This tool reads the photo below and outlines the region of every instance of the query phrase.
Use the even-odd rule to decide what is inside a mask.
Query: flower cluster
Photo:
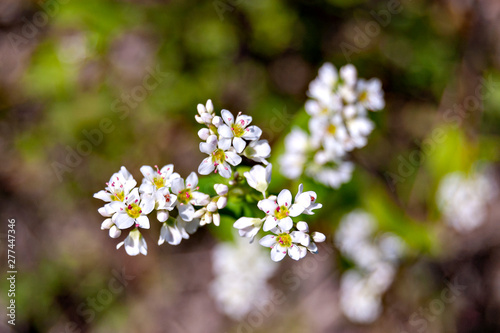
[[[233,319],[240,320],[251,311],[262,306],[270,300],[271,291],[267,281],[274,273],[277,267],[269,260],[260,247],[253,246],[247,242],[242,238],[237,238],[235,243],[225,242],[217,244],[212,253],[212,263],[214,278],[210,285],[210,292],[215,301],[218,308],[224,313]]]
[[[364,80],[357,78],[357,71],[353,65],[346,65],[338,72],[332,64],[326,63],[319,70],[318,76],[310,83],[308,93],[309,99],[305,105],[305,110],[311,117],[309,121],[309,133],[295,127],[285,140],[285,153],[280,157],[281,173],[291,179],[297,179],[304,174],[329,187],[336,188],[351,179],[353,164],[347,160],[347,153],[355,149],[365,146],[367,142],[367,136],[372,132],[374,125],[367,115],[367,111],[378,111],[384,108],[385,104],[379,79]]]
[[[252,121],[252,116],[244,115],[240,112],[235,118],[230,111],[223,109],[220,116],[215,115],[212,101],[208,100],[206,105],[198,104],[198,115],[194,116],[197,122],[207,127],[199,130],[198,135],[205,142],[200,143],[200,151],[208,155],[201,163],[198,169],[198,173],[202,175],[207,175],[213,172],[218,173],[225,178],[231,178],[232,174],[231,166],[238,166],[242,161],[242,156],[265,165],[267,164],[266,158],[270,157],[271,148],[267,140],[260,140],[262,130],[258,127],[254,125],[250,125]]]
[[[371,323],[378,318],[382,310],[382,296],[392,283],[397,269],[398,262],[405,250],[404,242],[398,237],[390,233],[385,233],[375,238],[376,228],[376,222],[370,214],[360,210],[356,210],[344,216],[341,221],[335,237],[335,242],[343,256],[351,261],[355,266],[344,273],[341,278],[341,291],[340,302],[343,312],[350,320],[360,323]]]
[[[457,231],[462,233],[471,231],[483,224],[486,218],[487,206],[498,193],[498,189],[487,173],[474,171],[468,176],[460,172],[455,172],[447,175],[440,183],[437,195],[437,203],[444,216],[447,223]]]
[[[271,170],[272,166],[269,165],[265,168],[259,165],[244,174],[248,184],[255,189],[263,194],[264,199],[259,201],[257,207],[266,215],[262,218],[242,217],[234,223],[234,227],[239,230],[240,236],[250,238],[252,241],[260,230],[273,233],[264,236],[259,242],[262,246],[272,248],[270,253],[272,261],[281,261],[288,254],[292,259],[297,260],[302,258],[309,252],[316,253],[318,249],[316,243],[325,241],[325,237],[322,233],[316,232],[309,234],[309,228],[307,223],[303,221],[295,223],[291,217],[297,217],[302,214],[312,215],[314,209],[322,208],[322,204],[316,203],[317,194],[313,191],[303,192],[303,187],[301,183],[297,195],[293,199],[291,192],[286,189],[282,190],[277,197],[274,195],[266,196],[266,191],[270,181]]]
[[[140,187],[136,187],[137,183],[125,167],[112,176],[105,189],[93,194],[95,198],[103,200],[107,203],[97,211],[107,219],[101,224],[101,229],[109,229],[109,235],[113,238],[118,238],[123,230],[129,230],[128,236],[118,244],[117,248],[124,246],[128,255],[147,254],[147,244],[139,229],[150,229],[149,214],[156,210],[156,219],[162,224],[158,244],[160,245],[166,242],[172,245],[178,245],[184,239],[188,239],[190,234],[194,233],[200,225],[208,224],[213,221],[216,225],[220,219],[217,210],[225,207],[226,202],[227,186],[222,184],[215,184],[214,188],[217,195],[211,198],[208,194],[200,192],[198,186],[198,176],[193,172],[184,180],[179,174],[174,172],[174,167],[171,163],[160,169],[155,165],[156,170],[149,166],[143,166],[140,170],[144,177]]]

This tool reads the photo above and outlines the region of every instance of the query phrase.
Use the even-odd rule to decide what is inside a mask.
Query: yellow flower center
[[[113,201],[123,201],[124,197],[124,192],[122,191],[120,192],[116,192],[112,194],[111,199]]]
[[[182,204],[187,204],[191,201],[192,197],[191,190],[190,188],[186,188],[186,189],[180,191],[177,197],[177,200]]]
[[[129,216],[135,219],[136,218],[137,218],[141,215],[142,211],[140,207],[135,203],[131,203],[133,204],[129,204],[126,208],[126,211]]]
[[[367,91],[363,91],[359,96],[359,101],[366,101],[368,99],[368,95]]]
[[[243,128],[242,124],[238,123],[234,123],[236,124],[233,124],[232,128],[231,128],[235,137],[240,137],[245,133],[245,129]]]
[[[153,182],[157,189],[161,188],[165,186],[165,179],[161,177],[155,177],[154,179],[153,177]]]
[[[337,129],[337,127],[335,125],[331,124],[330,123],[327,129],[327,132],[332,135],[334,135],[336,133]]]
[[[213,159],[216,164],[216,165],[221,164],[223,164],[225,161],[225,154],[223,150],[221,149],[217,149],[211,154],[213,155]]]
[[[288,216],[289,214],[289,210],[286,206],[282,206],[277,208],[276,207],[275,217],[278,219],[282,219]]]
[[[285,247],[291,247],[292,243],[292,241],[291,236],[287,233],[283,233],[279,235],[278,235],[276,239],[277,242],[280,246]]]

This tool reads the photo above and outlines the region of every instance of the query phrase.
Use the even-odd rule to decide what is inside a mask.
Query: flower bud
[[[121,234],[121,230],[116,227],[116,225],[113,225],[109,230],[109,236],[112,238],[116,238],[120,236]]]
[[[219,226],[220,224],[220,219],[221,221],[220,214],[218,213],[214,214],[213,215],[213,221],[214,225]]]
[[[215,183],[214,188],[216,192],[219,196],[225,196],[228,192],[228,186],[223,184],[216,184]]]
[[[159,210],[157,213],[157,218],[159,222],[165,222],[169,217],[169,212],[165,210]]]
[[[217,204],[214,202],[210,202],[207,206],[206,208],[208,212],[215,212],[217,209]]]
[[[222,209],[226,207],[227,203],[227,197],[220,197],[217,202],[217,207],[218,209]]]
[[[213,116],[212,123],[213,125],[218,128],[219,126],[223,124],[223,121],[221,117],[219,116],[215,116],[214,118]]]
[[[198,131],[198,135],[201,140],[207,140],[208,136],[209,138],[210,132],[208,128],[203,128]]]
[[[111,218],[107,218],[109,219],[104,220],[101,225],[101,230],[109,229],[115,224],[113,223]]]

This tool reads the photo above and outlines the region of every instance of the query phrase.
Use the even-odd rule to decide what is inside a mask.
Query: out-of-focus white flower
[[[127,254],[133,256],[140,254],[147,255],[147,245],[142,235],[139,230],[136,228],[129,232],[129,234],[124,241],[119,243],[116,248],[119,249],[123,244]]]
[[[95,199],[96,198],[102,200],[106,202],[119,201],[123,201],[124,199],[136,185],[137,183],[132,176],[124,166],[122,166],[119,172],[115,173],[106,184],[107,185],[105,189],[98,192],[93,195]]]
[[[485,221],[488,203],[497,195],[498,190],[493,180],[486,175],[480,172],[473,172],[468,176],[460,172],[454,172],[444,177],[439,186],[437,194],[437,202],[440,209],[443,213],[447,223],[458,232],[469,232],[477,228]]]
[[[145,194],[140,196],[137,188],[135,188],[125,198],[123,202],[119,201],[114,201],[108,205],[116,212],[112,217],[113,223],[120,229],[126,229],[133,226],[149,229],[150,225],[147,215],[154,209],[155,205],[153,197]]]
[[[241,163],[241,157],[239,156],[231,145],[230,141],[224,140],[217,140],[217,135],[210,135],[206,142],[200,143],[200,151],[209,155],[209,156],[202,161],[198,168],[198,172],[203,175],[207,175],[215,171],[215,173],[219,172],[220,175],[225,178],[230,178],[232,174],[231,165],[235,166]]]
[[[272,165],[270,164],[265,167],[258,165],[254,166],[249,172],[244,172],[244,177],[246,178],[248,185],[265,195],[265,193],[271,181]]]
[[[366,80],[361,79],[358,81],[357,90],[359,103],[365,108],[369,110],[376,111],[382,110],[385,106],[384,95],[381,84],[380,80],[376,79]]]
[[[404,242],[398,237],[390,233],[386,233],[379,237],[374,236],[377,230],[376,222],[373,216],[361,210],[356,210],[342,217],[335,238],[335,243],[345,257],[353,261],[356,266],[343,274],[341,281],[341,307],[344,313],[351,321],[359,323],[370,323],[376,320],[382,311],[381,299],[384,293],[391,285],[395,275],[399,259],[403,255],[406,248]]]
[[[285,154],[281,156],[279,161],[281,173],[286,177],[292,179],[297,179],[302,174],[307,157],[306,154],[309,148],[309,139],[306,132],[298,128],[294,128],[285,138]]]
[[[266,165],[269,163],[265,158],[269,158],[271,153],[271,148],[267,140],[256,140],[250,142],[247,146],[243,152],[243,155],[248,158],[259,163]]]
[[[192,172],[185,181],[181,178],[177,178],[172,181],[172,187],[171,185],[172,193],[176,193],[177,197],[176,206],[179,212],[179,215],[184,221],[189,222],[193,220],[195,213],[195,209],[192,205],[200,206],[204,206],[208,204],[210,197],[206,194],[199,192],[197,187],[198,181],[198,177],[196,173]]]
[[[210,285],[210,293],[214,299],[219,310],[234,320],[240,320],[251,311],[255,308],[261,306],[270,301],[269,295],[272,294],[267,281],[274,273],[277,267],[268,257],[261,247],[251,245],[238,237],[235,243],[221,243],[217,244],[213,251],[212,258],[212,266],[214,275],[214,279]]]
[[[252,120],[251,116],[244,115],[240,112],[235,119],[231,112],[227,110],[222,110],[221,114],[225,124],[218,126],[219,140],[223,142],[224,146],[229,142],[229,146],[233,146],[238,153],[242,153],[246,146],[246,140],[251,141],[258,140],[262,133],[261,129],[255,125],[249,126]]]
[[[354,164],[350,162],[347,162],[339,159],[335,160],[334,158],[335,163],[324,162],[321,164],[315,163],[311,163],[307,168],[305,173],[310,177],[319,182],[323,184],[332,188],[339,188],[343,184],[347,182],[352,178],[352,174],[354,170]]]
[[[140,170],[144,177],[141,185],[139,189],[140,193],[154,194],[158,190],[164,187],[170,187],[173,179],[181,177],[178,173],[173,173],[174,167],[172,163],[161,168],[161,171],[155,164],[156,172],[152,167],[148,166],[141,166]]]

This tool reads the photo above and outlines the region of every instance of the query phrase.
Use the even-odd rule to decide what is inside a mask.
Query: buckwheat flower
[[[197,191],[198,177],[196,173],[192,172],[185,181],[181,178],[177,178],[172,181],[171,189],[173,193],[177,195],[176,206],[179,212],[179,216],[185,221],[189,222],[193,220],[195,212],[193,205],[201,206],[205,206],[209,201],[210,197],[206,194]]]
[[[293,225],[291,217],[295,217],[301,214],[305,208],[303,204],[297,203],[292,204],[292,196],[289,190],[286,189],[281,191],[277,198],[277,201],[270,199],[264,199],[258,202],[258,208],[266,213],[267,217],[263,226],[263,231],[268,231],[274,228],[278,225],[285,230],[290,230]]]
[[[353,106],[347,106],[344,110],[344,119],[345,125],[348,131],[349,135],[345,137],[343,143],[346,150],[349,151],[355,148],[361,148],[365,146],[367,142],[367,138],[369,134],[373,131],[374,127],[374,123],[365,116],[367,115],[360,114],[360,109]]]
[[[250,238],[250,243],[252,243],[255,237],[261,228],[263,224],[265,219],[254,218],[244,217],[240,217],[233,225],[234,228],[238,229],[238,232],[241,237]]]
[[[130,192],[123,202],[117,201],[110,203],[110,207],[116,212],[112,218],[113,223],[120,229],[126,229],[134,225],[142,228],[149,229],[150,225],[147,215],[154,209],[155,202],[152,196],[148,195],[140,196],[137,188],[136,188]]]
[[[139,189],[140,193],[154,194],[158,190],[164,187],[169,187],[173,179],[181,177],[178,173],[173,172],[174,168],[173,164],[168,164],[161,168],[161,171],[155,164],[156,172],[152,167],[148,166],[141,166],[140,170],[144,177],[141,185]]]
[[[362,79],[360,79],[357,84],[358,102],[360,104],[365,108],[372,111],[377,111],[382,110],[385,106],[384,95],[381,84],[380,80],[376,79],[371,79],[367,81]]]
[[[345,154],[345,152],[353,149],[355,145],[348,145],[349,141],[349,134],[347,129],[344,124],[344,120],[340,114],[336,114],[329,117],[317,118],[311,118],[309,122],[309,126],[311,134],[311,142],[314,147],[319,147],[323,146],[325,150],[336,156],[341,156]]]
[[[157,211],[157,218],[159,222],[165,222],[169,216],[169,212],[173,210],[176,206],[177,196],[171,193],[170,192],[168,187],[162,187],[155,192],[154,197],[156,203],[155,208]]]
[[[280,166],[280,172],[286,177],[290,179],[297,179],[302,175],[307,158],[306,155],[309,149],[309,138],[306,132],[298,128],[294,128],[285,138],[285,154],[281,156],[279,160]]]
[[[326,63],[318,70],[318,77],[313,80],[309,85],[308,96],[316,100],[317,105],[310,104],[306,107],[306,111],[312,115],[317,115],[328,111],[341,110],[341,100],[337,95],[333,93],[338,83],[338,74],[336,68],[330,63]]]
[[[232,174],[231,165],[235,166],[241,163],[241,158],[230,145],[230,141],[224,140],[217,140],[217,135],[210,135],[205,142],[200,143],[200,151],[209,155],[209,156],[202,161],[198,168],[198,172],[203,175],[207,175],[213,172],[218,173],[225,178],[230,178]]]
[[[199,115],[195,115],[195,118],[198,123],[203,124],[210,125],[214,116],[214,109],[212,101],[210,100],[211,99],[207,100],[206,105],[200,104],[197,105],[197,110]]]
[[[494,182],[487,173],[477,171],[473,171],[469,175],[459,172],[450,173],[441,180],[437,193],[437,203],[439,208],[443,214],[447,224],[457,231],[462,233],[469,232],[477,228],[485,222],[487,215],[488,205],[499,192]]]
[[[132,176],[124,166],[122,166],[119,172],[115,173],[106,184],[107,185],[105,189],[98,192],[93,195],[96,198],[102,200],[106,202],[119,201],[123,201],[124,199],[136,185],[137,183]]]
[[[291,235],[293,239],[297,240],[298,243],[300,243],[299,248],[302,246],[306,248],[309,252],[313,253],[317,253],[318,249],[316,243],[324,242],[326,239],[325,235],[319,232],[314,232],[309,235],[309,227],[307,223],[303,221],[299,221],[296,225],[297,230],[292,232]],[[302,251],[301,258],[308,252]]]
[[[351,64],[342,67],[339,72],[342,83],[339,87],[339,93],[347,104],[350,104],[355,102],[357,98],[356,86],[357,78],[357,69]]]
[[[244,172],[244,177],[246,178],[248,185],[260,192],[266,197],[265,193],[271,181],[272,165],[270,164],[265,167],[258,165],[254,166],[249,172]]]
[[[297,260],[301,259],[301,252],[298,246],[302,240],[302,236],[297,233],[290,233],[290,228],[283,228],[277,227],[270,230],[276,235],[267,235],[262,238],[259,242],[260,245],[271,248],[271,259],[276,262],[281,261],[285,257],[287,253],[292,259]]]
[[[258,140],[262,134],[262,130],[255,125],[249,126],[252,120],[251,116],[244,115],[240,112],[235,119],[231,112],[227,110],[222,110],[221,114],[225,124],[220,125],[218,129],[219,139],[223,141],[223,145],[226,146],[228,141],[234,147],[237,153],[242,153],[246,146],[246,140],[251,141]]]
[[[317,209],[322,208],[322,204],[320,203],[316,203],[317,195],[314,191],[309,191],[303,192],[303,184],[299,184],[298,191],[295,197],[295,202],[301,204],[304,208],[303,214],[312,215],[314,214],[313,210]]]
[[[147,244],[139,230],[136,228],[129,232],[129,234],[126,239],[118,244],[116,248],[119,249],[123,244],[127,254],[131,256],[135,256],[139,254],[147,255]]]
[[[354,168],[354,164],[350,162],[345,161],[337,157],[329,158],[329,161],[322,161],[321,163],[317,163],[317,157],[320,152],[315,155],[315,159],[314,163],[310,163],[304,173],[318,182],[323,184],[332,188],[337,188],[351,179]],[[326,155],[331,155],[330,151]]]
[[[195,233],[199,225],[199,220],[195,219],[190,222],[186,222],[179,216],[176,218],[170,218],[165,222],[163,224],[160,232],[160,236],[158,241],[158,245],[162,245],[165,241],[166,242],[171,245],[177,245],[181,243],[182,239],[189,239],[189,235]]]
[[[269,158],[271,153],[271,148],[267,140],[258,140],[256,141],[251,141],[243,151],[243,155],[248,158],[259,163],[266,165],[269,163],[265,158]]]

